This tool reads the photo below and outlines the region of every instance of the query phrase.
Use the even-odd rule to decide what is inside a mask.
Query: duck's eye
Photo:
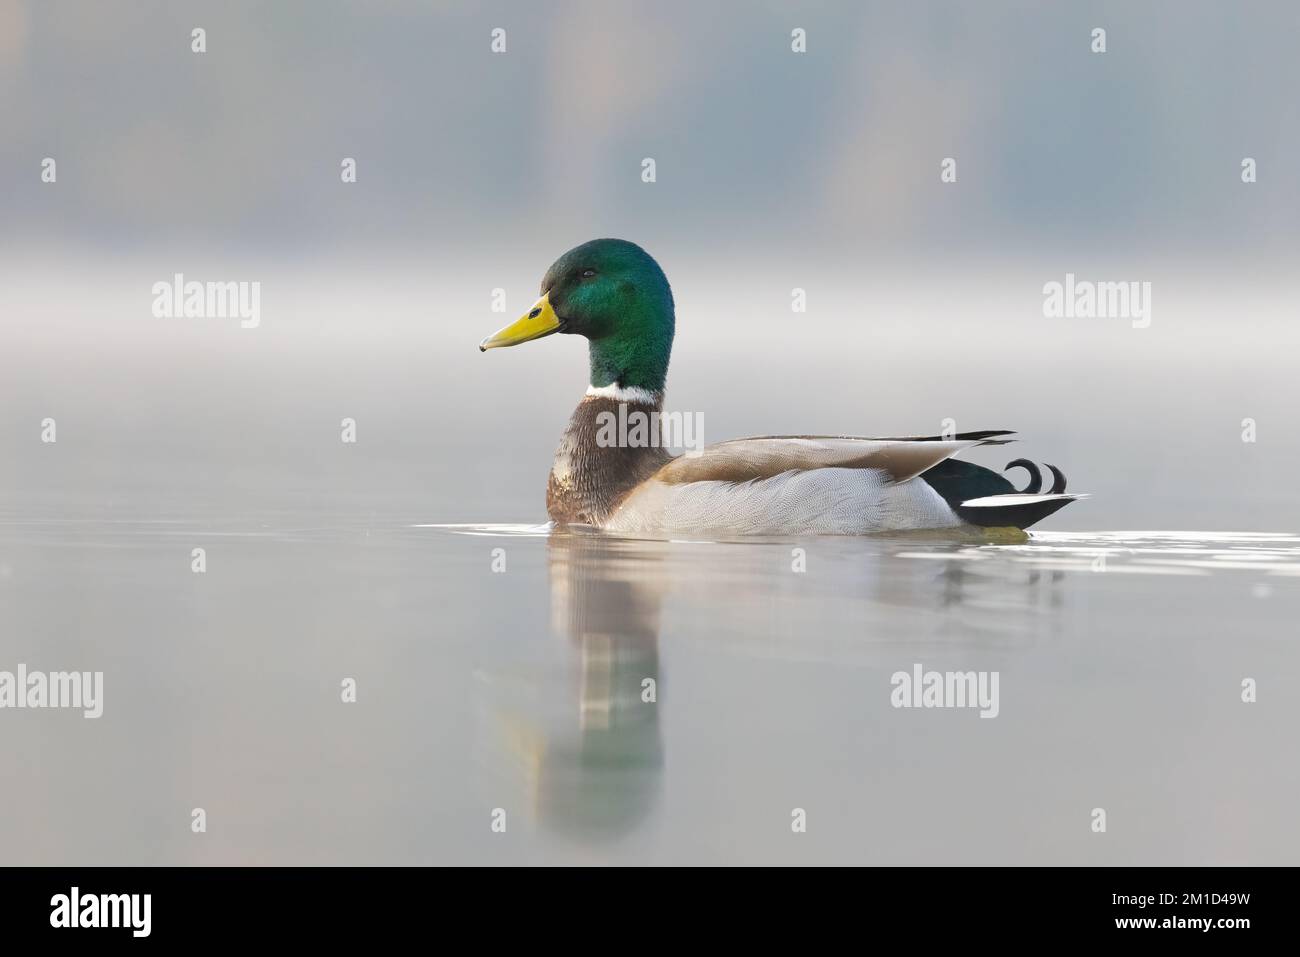
[[[581,278],[586,279],[592,278],[596,275],[596,271],[593,269],[585,269],[580,274]]]

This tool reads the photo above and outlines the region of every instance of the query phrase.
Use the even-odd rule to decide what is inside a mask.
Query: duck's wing
[[[1019,493],[1005,478],[983,467],[952,458],[958,452],[977,445],[1005,443],[1012,433],[1000,430],[945,437],[764,436],[728,441],[704,448],[698,455],[674,458],[638,486],[612,515],[606,527],[628,531],[719,528],[737,532],[774,534],[803,533],[858,534],[881,531],[948,528],[964,524],[1027,527],[1076,497],[1064,494],[1063,475],[1047,496]]]
[[[698,455],[683,455],[667,463],[631,492],[605,524],[608,529],[628,531],[719,529],[742,534],[857,534],[895,530],[947,528],[963,522],[927,482],[912,480],[961,450],[980,444],[984,439],[899,438],[894,439],[836,436],[764,436],[724,442],[704,448]]]
[[[697,455],[684,455],[672,460],[652,476],[652,480],[671,485],[716,481],[735,483],[763,480],[785,473],[831,468],[873,470],[894,482],[905,482],[965,449],[978,445],[1006,441],[998,437],[1013,433],[999,432],[966,433],[948,438],[936,436],[926,437],[874,438],[850,436],[763,436],[730,440],[706,447]]]
[[[624,532],[697,532],[703,528],[743,534],[852,534],[956,527],[963,523],[939,494],[916,476],[979,441],[939,441],[828,436],[762,436],[709,445],[698,455],[682,455],[664,465],[629,494],[604,524],[604,528]]]

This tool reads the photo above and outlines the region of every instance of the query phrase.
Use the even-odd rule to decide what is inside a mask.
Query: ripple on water
[[[1103,571],[1137,575],[1208,575],[1218,572],[1246,572],[1279,576],[1300,576],[1300,534],[1280,532],[1143,531],[1060,532],[1034,531],[1028,542],[1013,544],[958,542],[928,539],[921,542],[905,538],[834,539],[841,543],[855,541],[876,546],[895,546],[891,557],[909,560],[960,561],[1010,561],[1045,569]],[[496,537],[547,537],[556,532],[553,524],[418,524],[410,527],[442,530],[457,534]],[[627,542],[643,541],[648,545],[694,545],[725,544],[714,540],[674,539],[669,541],[629,539],[589,530],[585,533]],[[787,539],[743,538],[740,543],[764,544],[791,541]]]
[[[1034,532],[1029,543],[1013,545],[967,545],[948,550],[932,549],[898,552],[896,557],[914,559],[960,560],[1009,560],[1046,568],[1115,572],[1127,574],[1194,575],[1241,571],[1287,576],[1300,576],[1300,536],[1292,533],[1165,531],[1113,531],[1105,532]]]

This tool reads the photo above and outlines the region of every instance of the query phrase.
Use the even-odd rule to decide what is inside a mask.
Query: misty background
[[[1295,4],[788,4],[202,3],[0,3],[0,184],[0,344],[9,361],[0,432],[6,448],[0,483],[12,507],[283,508],[301,500],[359,512],[397,507],[416,521],[524,521],[544,519],[542,488],[555,442],[585,382],[585,344],[561,338],[481,358],[475,343],[527,307],[548,264],[568,247],[600,234],[633,238],[659,259],[675,286],[679,324],[668,406],[704,414],[705,440],[770,433],[933,434],[951,416],[961,428],[1018,428],[1016,454],[1057,463],[1093,501],[1055,518],[1058,527],[1269,528],[1292,509],[1283,473],[1293,465],[1295,260],[1300,192],[1288,160],[1299,153]],[[1041,286],[1069,272],[1082,279],[1152,282],[1152,328],[1136,331],[1123,319],[1043,319]],[[229,319],[154,319],[151,286],[179,272],[194,281],[260,281],[263,317],[252,331]],[[38,442],[44,417],[58,421],[58,447]],[[358,420],[357,445],[338,441],[342,417]],[[1241,183],[1242,157],[1258,161],[1259,182]],[[957,183],[939,182],[942,158],[957,159]],[[1092,27],[1107,29],[1107,53],[1090,52]],[[807,30],[807,54],[790,52],[792,28]],[[340,182],[342,158],[356,158],[358,182]],[[207,30],[207,53],[190,52],[193,27]],[[808,312],[790,312],[793,288],[807,290]],[[1240,441],[1245,417],[1257,419],[1258,443]],[[40,182],[45,156],[57,160],[57,183]],[[494,288],[506,289],[507,315],[489,309]],[[657,182],[641,182],[642,158],[656,159]],[[489,50],[495,27],[507,30],[504,55]]]

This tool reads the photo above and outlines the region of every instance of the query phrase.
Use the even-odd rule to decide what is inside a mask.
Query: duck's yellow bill
[[[560,328],[560,322],[552,308],[547,294],[538,299],[524,316],[485,339],[479,345],[480,351],[502,347],[512,346],[552,334]]]

